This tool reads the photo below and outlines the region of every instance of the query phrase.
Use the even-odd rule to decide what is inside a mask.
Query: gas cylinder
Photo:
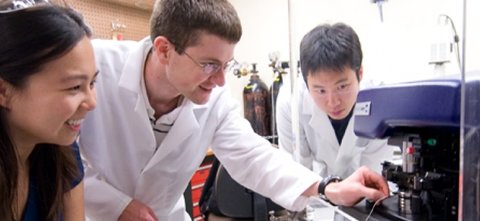
[[[265,84],[260,77],[256,68],[256,64],[252,64],[252,69],[250,78],[249,83],[245,86],[243,90],[244,110],[244,114],[245,118],[249,121],[254,131],[258,134],[268,139],[272,143],[271,118],[271,113],[272,109],[270,101],[270,93],[268,88]]]
[[[282,75],[286,73],[283,70],[278,68],[274,65],[273,64],[274,79],[272,84],[270,88],[270,98],[271,112],[270,125],[272,137],[272,144],[278,144],[278,136],[276,122],[276,102],[278,94],[280,89],[283,84],[283,79]]]

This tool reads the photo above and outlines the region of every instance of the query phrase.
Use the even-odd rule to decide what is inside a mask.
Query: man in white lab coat
[[[298,113],[299,129],[298,134],[300,142],[298,148],[294,148],[295,138],[292,131],[292,117],[291,96],[287,87],[282,88],[278,97],[277,106],[277,125],[279,136],[279,144],[280,148],[292,154],[295,159],[321,176],[325,176],[329,174],[335,174],[344,177],[348,176],[361,166],[366,166],[378,172],[381,172],[381,163],[386,160],[392,160],[394,147],[387,145],[387,140],[373,140],[357,137],[353,132],[354,121],[353,112],[359,88],[359,83],[363,76],[361,44],[357,35],[351,27],[342,23],[319,25],[306,34],[301,43],[300,59],[302,76],[298,81]]]
[[[358,170],[355,174],[340,182],[336,179],[324,179],[291,160],[289,155],[271,147],[270,143],[254,133],[248,122],[238,114],[237,107],[224,85],[226,72],[233,60],[234,47],[241,37],[241,24],[233,6],[226,0],[164,0],[156,2],[151,21],[151,36],[139,42],[119,42],[104,40],[94,41],[95,54],[100,72],[97,82],[97,108],[89,114],[83,123],[79,140],[86,170],[85,187],[86,215],[92,220],[149,220],[176,221],[191,220],[185,210],[185,203],[182,195],[191,177],[203,159],[209,146],[230,173],[238,182],[289,209],[300,210],[306,205],[309,197],[321,193],[335,204],[352,205],[365,197],[376,200],[388,194],[388,189],[381,176],[365,168]]]

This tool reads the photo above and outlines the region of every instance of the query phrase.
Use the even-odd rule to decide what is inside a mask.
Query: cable
[[[371,210],[370,211],[368,215],[365,219],[365,221],[368,221],[372,214],[377,204],[382,201],[388,198],[390,196],[386,195],[388,196],[385,196],[377,200],[374,205],[373,205]]]
[[[459,37],[454,23],[452,19],[448,15],[444,14],[440,14],[440,16],[442,16],[446,18],[447,20],[451,25],[452,29],[454,33],[454,46],[456,50],[457,63],[458,63],[460,70],[461,73],[462,69],[462,65],[460,60],[459,43]]]

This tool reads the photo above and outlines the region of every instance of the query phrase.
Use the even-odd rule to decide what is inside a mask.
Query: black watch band
[[[338,176],[334,175],[330,175],[326,177],[320,182],[320,183],[318,187],[318,193],[323,197],[326,199],[325,193],[325,189],[327,185],[333,182],[338,182],[342,181],[342,178]]]

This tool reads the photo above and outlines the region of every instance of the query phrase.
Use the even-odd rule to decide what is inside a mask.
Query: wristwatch
[[[323,199],[328,201],[327,197],[325,195],[325,189],[327,185],[333,182],[338,182],[342,181],[342,178],[338,176],[334,175],[330,175],[326,177],[320,182],[320,183],[318,187],[318,192]]]

